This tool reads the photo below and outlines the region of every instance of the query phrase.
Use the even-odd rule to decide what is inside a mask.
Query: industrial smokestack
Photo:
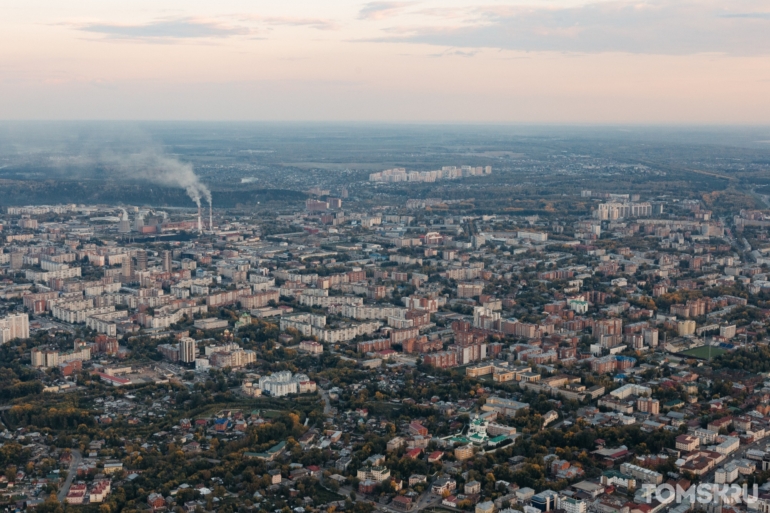
[[[213,232],[213,210],[212,203],[213,202],[209,201],[209,211],[210,209],[209,216],[210,214],[209,230]]]
[[[202,226],[201,211],[201,207],[202,206],[198,205],[198,219],[197,217],[198,225],[198,232],[201,233],[202,233]]]

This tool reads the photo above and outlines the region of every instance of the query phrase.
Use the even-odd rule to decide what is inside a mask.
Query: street
[[[68,475],[57,495],[59,502],[63,502],[67,495],[77,473],[77,469],[82,459],[80,451],[77,449],[72,449],[71,451],[73,458],[70,466],[68,470]]]
[[[324,402],[324,415],[329,415],[331,412],[331,407],[330,400],[328,394],[328,392],[324,390],[319,387],[319,393],[321,396]]]

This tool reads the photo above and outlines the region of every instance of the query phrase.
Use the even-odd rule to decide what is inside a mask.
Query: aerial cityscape
[[[3,504],[7,509],[128,511],[473,512],[645,513],[770,508],[770,333],[770,160],[760,130],[719,134],[701,130],[527,128],[227,125],[150,123],[142,126],[158,143],[152,152],[109,140],[121,125],[69,124],[69,133],[111,149],[109,157],[58,138],[62,127],[11,125],[2,154],[0,333]],[[758,504],[730,495],[715,504],[657,496],[650,485],[691,486],[702,483],[758,485]]]
[[[770,4],[764,0],[378,0],[38,1],[0,3],[0,513],[770,513]]]

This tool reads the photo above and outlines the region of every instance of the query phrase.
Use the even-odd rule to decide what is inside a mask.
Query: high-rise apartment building
[[[195,361],[196,353],[197,353],[196,348],[197,349],[195,340],[189,337],[185,337],[180,340],[179,347],[179,358],[181,362],[187,363],[191,363]]]
[[[129,282],[132,280],[134,272],[133,260],[130,256],[126,255],[121,267],[122,281],[125,282]]]
[[[19,314],[13,314],[0,319],[0,343],[2,344],[7,343],[16,338],[22,339],[29,338],[29,321],[27,313],[21,313]]]
[[[15,252],[10,254],[10,268],[15,270],[23,268],[23,262],[24,254],[19,252]]]
[[[147,269],[147,254],[145,250],[140,250],[136,252],[136,270],[143,271]]]
[[[172,252],[168,250],[164,250],[162,253],[162,267],[164,272],[171,272],[172,268]]]

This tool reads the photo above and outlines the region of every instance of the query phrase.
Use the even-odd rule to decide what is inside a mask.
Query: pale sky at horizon
[[[169,0],[118,2],[106,0],[31,0],[16,2],[0,1],[0,119],[252,120],[429,122],[765,124],[770,123],[770,3],[765,0],[600,1],[556,0],[489,0],[317,1]]]

